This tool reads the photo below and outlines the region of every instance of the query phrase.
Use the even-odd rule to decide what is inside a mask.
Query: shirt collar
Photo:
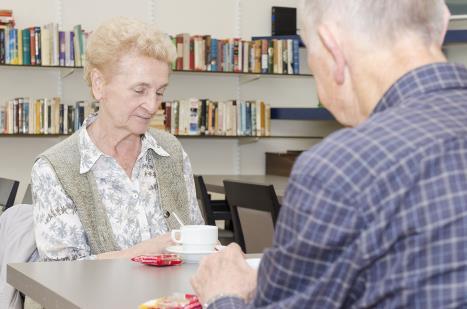
[[[404,75],[388,89],[375,108],[372,115],[378,113],[407,101],[408,98],[421,95],[435,91],[451,89],[467,88],[467,70],[465,66],[460,64],[446,63],[435,63],[422,66],[409,72]]]
[[[80,165],[80,174],[86,173],[90,170],[101,156],[108,156],[98,149],[98,148],[91,139],[87,131],[87,127],[97,119],[98,113],[92,113],[84,121],[79,133]],[[144,156],[149,149],[152,149],[157,155],[165,157],[170,156],[168,152],[159,145],[152,135],[148,131],[142,137],[142,142],[141,151],[138,157],[138,159]]]

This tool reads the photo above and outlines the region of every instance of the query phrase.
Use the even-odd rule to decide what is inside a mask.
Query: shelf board
[[[201,75],[210,76],[214,75],[233,76],[243,76],[266,77],[312,77],[312,74],[284,74],[262,73],[254,73],[250,72],[246,73],[242,72],[234,72],[212,71],[203,71],[181,70],[173,70],[173,74]],[[5,64],[0,64],[0,67],[21,68],[51,69],[69,70],[76,69],[83,69],[83,67],[79,67],[75,66],[74,67],[68,66],[53,66],[31,65],[27,65]]]
[[[0,66],[4,67],[8,67],[23,68],[21,67],[29,68],[48,69],[81,69],[84,67],[70,66],[50,66],[34,65],[30,65],[20,64],[22,65],[14,64],[0,64]]]
[[[295,138],[312,139],[317,138],[321,139],[323,136],[231,136],[209,135],[176,135],[177,138],[184,139],[268,139],[287,138],[287,139],[291,138]],[[66,137],[70,136],[72,134],[0,134],[0,139],[1,137],[22,138],[35,138]]]
[[[222,72],[218,71],[214,72],[208,71],[197,71],[177,70],[173,70],[173,73],[178,74],[190,74],[205,75],[203,74],[209,75],[218,74],[228,76],[247,76],[268,77],[313,77],[313,75],[311,74],[288,74],[266,73],[255,73],[247,72],[249,73],[239,72]]]
[[[466,43],[467,41],[467,30],[448,30],[445,37],[444,42],[443,44],[458,43]]]
[[[271,108],[271,119],[276,120],[312,120],[331,121],[336,119],[333,116],[327,109],[323,108]]]

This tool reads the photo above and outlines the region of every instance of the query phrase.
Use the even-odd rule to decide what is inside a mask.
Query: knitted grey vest
[[[48,161],[54,170],[63,189],[76,206],[78,215],[85,231],[92,254],[98,254],[110,251],[115,251],[120,249],[117,244],[104,206],[99,196],[95,179],[91,171],[80,175],[79,132],[76,133],[42,153],[39,157]],[[158,156],[152,149],[147,152],[152,155],[157,180],[161,203],[162,213],[169,215],[165,220],[170,229],[179,228],[179,224],[172,214],[174,211],[186,225],[191,223],[187,191],[184,179],[183,164],[183,154],[181,145],[175,137],[163,131],[151,130],[152,134],[159,145],[171,155],[167,157]]]

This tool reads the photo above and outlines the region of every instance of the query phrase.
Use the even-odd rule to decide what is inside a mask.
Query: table
[[[288,181],[288,177],[283,176],[269,175],[202,175],[207,189],[207,191],[211,192],[224,194],[223,180],[228,180],[251,183],[267,185],[273,185],[277,196],[281,200],[284,195],[287,185]]]
[[[101,308],[113,308],[136,309],[138,305],[148,300],[163,296],[169,295],[175,292],[188,293],[193,292],[190,283],[190,279],[196,271],[198,264],[185,264],[165,268],[155,267],[120,259],[120,260],[75,261],[24,263],[11,264],[7,265],[7,282],[42,305],[47,309]],[[246,255],[252,259],[261,255]]]

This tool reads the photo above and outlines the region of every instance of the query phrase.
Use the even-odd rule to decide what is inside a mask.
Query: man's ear
[[[343,53],[333,34],[325,25],[320,25],[318,31],[319,37],[323,45],[331,55],[333,59],[335,66],[333,76],[337,84],[342,85],[345,80],[345,71],[346,61]]]
[[[444,39],[448,30],[450,18],[451,14],[447,6],[448,5],[445,5],[444,18],[443,23],[444,21],[444,26],[443,31],[441,34],[441,36],[438,41],[439,42],[439,46],[442,46],[444,41]]]
[[[91,76],[92,92],[96,100],[98,100],[98,101],[102,99],[104,95],[104,86],[105,82],[103,74],[97,69],[93,68],[91,72]]]

